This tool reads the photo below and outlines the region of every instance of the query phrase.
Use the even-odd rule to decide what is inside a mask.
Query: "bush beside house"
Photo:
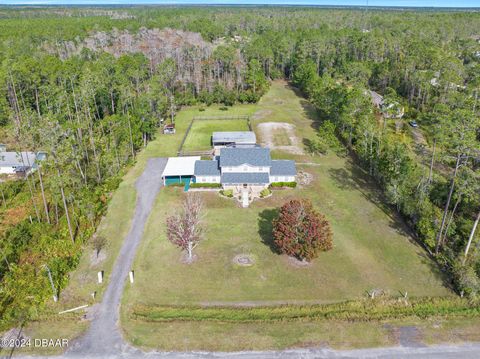
[[[279,188],[286,188],[284,187],[296,188],[297,184],[297,182],[273,182],[270,184],[270,188],[274,189]]]

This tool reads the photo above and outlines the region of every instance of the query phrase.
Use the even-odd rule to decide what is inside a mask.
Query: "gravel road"
[[[112,271],[106,291],[97,313],[85,335],[73,343],[70,349],[66,354],[70,356],[87,357],[98,356],[102,357],[115,356],[120,353],[138,354],[137,350],[127,345],[123,340],[118,326],[120,304],[125,283],[135,257],[137,247],[142,238],[144,227],[148,218],[157,194],[162,185],[161,176],[167,162],[167,158],[153,158],[148,160],[145,170],[136,183],[137,194],[135,211],[130,230],[125,239]]]

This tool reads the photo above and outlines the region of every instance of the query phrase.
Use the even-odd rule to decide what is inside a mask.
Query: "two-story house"
[[[296,173],[295,162],[290,160],[272,160],[270,154],[270,148],[253,147],[251,148],[222,148],[219,155],[213,160],[200,160],[196,161],[194,170],[195,182],[200,183],[221,183],[224,189],[233,189],[239,191],[243,189],[248,189],[254,191],[260,191],[273,182],[294,182],[296,178]]]

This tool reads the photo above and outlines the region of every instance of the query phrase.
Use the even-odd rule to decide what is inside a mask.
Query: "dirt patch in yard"
[[[303,150],[300,145],[300,142],[295,134],[295,126],[289,123],[275,122],[266,122],[258,125],[258,129],[261,139],[263,145],[273,150],[282,150],[294,154],[303,154]]]

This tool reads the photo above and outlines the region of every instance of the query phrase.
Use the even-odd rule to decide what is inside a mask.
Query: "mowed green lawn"
[[[241,209],[235,200],[222,198],[214,193],[202,193],[206,206],[205,239],[196,250],[198,260],[191,265],[182,264],[180,250],[166,240],[165,219],[180,206],[184,193],[180,190],[172,188],[162,189],[145,229],[144,238],[135,259],[136,285],[126,291],[126,303],[169,304],[263,304],[305,302],[331,302],[364,297],[367,291],[377,289],[395,295],[400,291],[413,296],[430,296],[449,295],[450,291],[444,287],[439,271],[408,233],[408,229],[389,207],[385,205],[375,185],[364,172],[348,158],[341,158],[333,154],[327,156],[289,155],[276,151],[273,155],[277,158],[295,158],[297,162],[314,164],[298,165],[298,169],[310,173],[314,179],[308,187],[291,190],[275,191],[271,198],[254,202],[249,209]],[[311,199],[314,204],[331,222],[334,234],[334,250],[322,254],[307,267],[298,267],[288,257],[277,254],[271,247],[271,221],[275,217],[277,208],[290,198],[303,197]],[[295,125],[298,138],[313,136],[311,110],[284,82],[276,82],[258,106],[255,123],[268,121],[289,122]],[[256,262],[252,267],[240,267],[233,263],[233,258],[240,254],[250,254]]]
[[[449,291],[444,287],[438,271],[419,246],[413,243],[406,233],[407,229],[388,209],[377,203],[378,195],[366,176],[348,160],[331,155],[318,160],[319,166],[302,166],[298,167],[314,175],[314,180],[309,187],[277,191],[269,199],[256,201],[247,209],[240,208],[236,201],[222,198],[214,193],[202,193],[206,208],[205,227],[205,239],[196,250],[198,260],[190,266],[181,263],[181,251],[166,240],[165,218],[178,208],[184,195],[181,190],[170,188],[162,190],[146,227],[143,241],[135,260],[136,284],[127,291],[128,303],[165,304],[262,304],[308,302],[331,302],[364,297],[366,292],[376,288],[397,296],[398,292],[408,292],[410,296],[433,296],[448,295]],[[310,198],[315,205],[332,223],[335,247],[332,251],[323,253],[307,267],[299,267],[286,257],[278,254],[271,248],[271,221],[276,216],[276,209],[287,200],[296,197]],[[252,267],[241,267],[233,263],[233,258],[240,254],[249,254],[256,260]]]
[[[202,151],[212,149],[211,140],[212,133],[216,131],[249,131],[247,120],[243,119],[221,120],[223,119],[211,119],[207,120],[195,120],[183,146],[183,151]]]
[[[161,190],[144,232],[144,238],[138,250],[134,265],[136,279],[134,285],[127,285],[121,309],[122,325],[125,335],[134,345],[162,350],[241,350],[282,349],[292,347],[328,345],[337,348],[384,346],[398,344],[393,328],[400,323],[387,322],[392,326],[385,327],[383,322],[355,323],[332,321],[273,323],[175,322],[157,323],[131,319],[129,314],[132,307],[139,304],[262,305],[285,303],[326,303],[366,297],[366,292],[375,289],[394,295],[407,292],[409,296],[444,296],[453,295],[444,285],[439,271],[408,233],[408,229],[389,207],[385,206],[376,186],[363,171],[348,158],[341,158],[333,154],[320,157],[316,156],[287,154],[281,151],[272,151],[272,157],[296,159],[298,169],[313,174],[313,182],[306,187],[275,192],[269,199],[254,202],[249,209],[242,209],[234,200],[222,198],[214,193],[202,193],[206,208],[204,223],[206,228],[205,239],[196,250],[197,260],[191,265],[182,264],[182,252],[166,240],[165,219],[180,206],[185,194],[179,188],[165,188]],[[271,247],[271,222],[279,206],[292,197],[307,197],[332,222],[335,249],[322,254],[307,267],[299,267],[285,256],[277,254]],[[230,111],[244,111],[253,114],[254,129],[259,137],[256,125],[263,122],[287,122],[295,125],[295,132],[299,143],[315,136],[315,113],[309,103],[300,97],[284,82],[274,82],[270,90],[257,105],[235,106]],[[248,254],[256,261],[252,267],[240,267],[232,262],[237,254]],[[182,111],[181,115],[189,117],[193,114]]]

